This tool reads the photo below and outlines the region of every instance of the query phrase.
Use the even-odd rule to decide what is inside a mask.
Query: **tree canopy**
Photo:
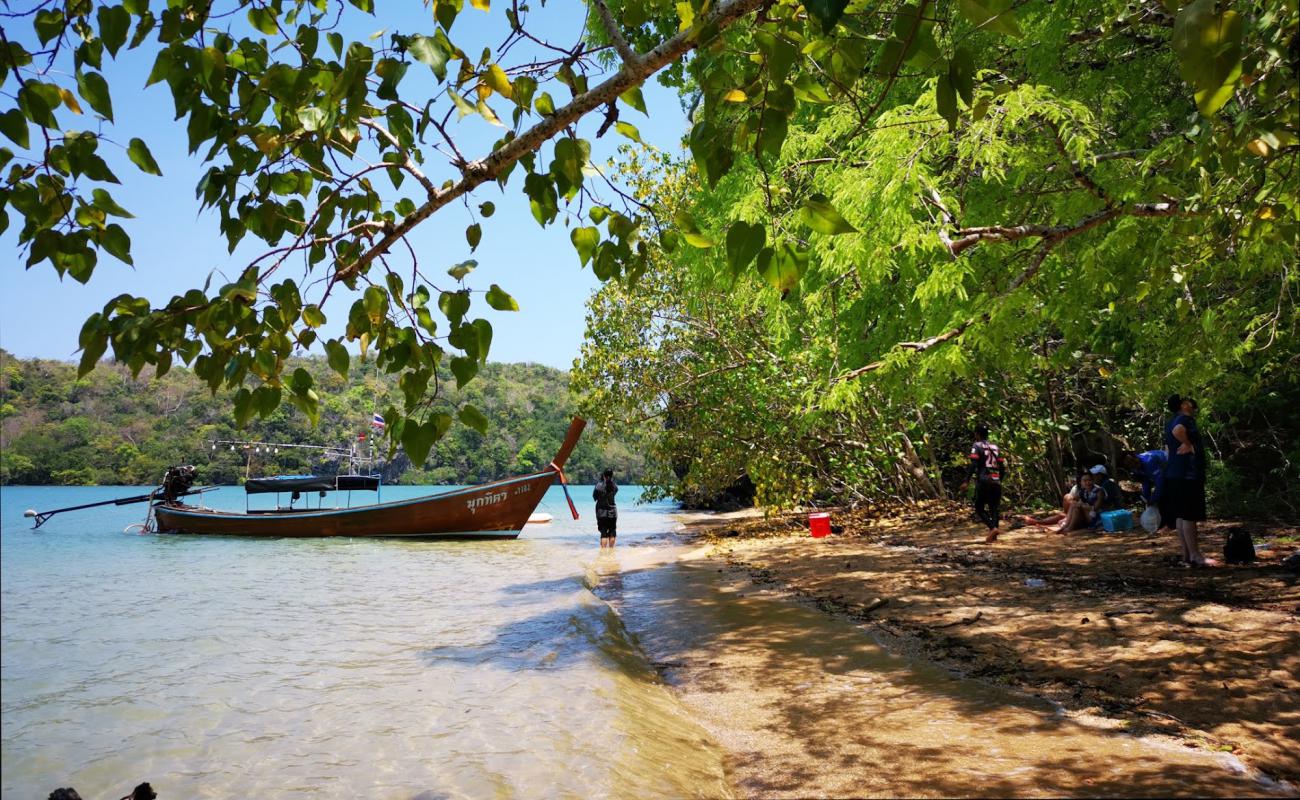
[[[54,0],[12,10],[0,45],[1,131],[18,149],[1,148],[0,226],[15,223],[27,262],[86,282],[103,252],[130,264],[131,251],[102,147],[121,147],[141,174],[159,172],[144,133],[113,117],[113,93],[102,64],[128,49],[154,57],[146,86],[167,86],[192,153],[209,165],[195,190],[200,205],[215,209],[231,249],[250,235],[265,247],[234,282],[197,287],[159,307],[128,293],[111,300],[81,331],[83,372],[109,351],[134,372],[185,363],[212,389],[231,388],[237,421],[271,416],[284,398],[315,419],[321,404],[316,377],[290,360],[294,352],[320,346],[334,371],[347,376],[357,349],[399,380],[402,402],[388,411],[391,439],[419,462],[456,419],[481,428],[480,410],[434,408],[441,364],[464,386],[487,360],[492,326],[471,316],[474,294],[495,309],[515,307],[505,288],[469,286],[472,261],[435,277],[403,237],[454,202],[474,218],[464,233],[471,248],[491,232],[492,202],[470,203],[473,190],[490,182],[522,189],[539,224],[569,223],[579,262],[631,293],[651,270],[666,274],[711,252],[742,288],[726,324],[742,324],[758,308],[769,333],[794,332],[802,318],[847,326],[825,336],[825,405],[844,405],[863,377],[933,350],[923,369],[957,369],[977,353],[1006,349],[1023,362],[1032,325],[1050,314],[1070,343],[1084,337],[1099,307],[1111,316],[1103,352],[1184,342],[1190,324],[1151,328],[1134,309],[1195,303],[1205,331],[1249,329],[1217,340],[1213,356],[1185,367],[1203,370],[1291,335],[1297,136],[1297,2],[1101,1],[1081,8],[1006,0],[591,0],[579,43],[560,46],[537,35],[529,3],[433,0],[427,27],[350,41],[344,19],[383,13],[369,0],[232,0],[228,2]],[[688,142],[701,187],[680,193],[626,188],[593,164],[581,123],[640,139],[625,113],[645,110],[639,86],[654,74],[681,91],[692,121]],[[509,32],[500,46],[476,54],[457,47],[456,19],[478,12],[504,15]],[[478,119],[499,128],[495,142],[469,142],[456,126]],[[347,318],[345,335],[318,341],[328,314]],[[1280,286],[1282,299],[1267,314],[1257,300]],[[305,279],[286,277],[288,264],[304,266]]]

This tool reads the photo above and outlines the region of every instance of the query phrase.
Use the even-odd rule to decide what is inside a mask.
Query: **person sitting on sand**
[[[1071,507],[1078,493],[1078,485],[1077,480],[1069,492],[1062,497],[1062,509],[1045,515],[1021,515],[1015,519],[1025,525],[1044,527],[1058,526],[1068,515]]]
[[[1090,528],[1099,518],[1106,495],[1091,472],[1085,472],[1079,476],[1077,485],[1071,490],[1069,506],[1064,518],[1057,527],[1056,533],[1065,534],[1071,531]]]
[[[963,493],[972,477],[977,479],[974,503],[977,515],[989,530],[984,541],[991,544],[998,538],[1000,517],[999,508],[1002,494],[1001,479],[1006,463],[1005,459],[1000,453],[998,446],[988,441],[989,429],[987,425],[981,424],[975,428],[976,439],[970,453],[971,464],[967,479],[960,487]]]
[[[1106,511],[1118,509],[1123,506],[1122,490],[1116,481],[1109,477],[1107,469],[1104,464],[1097,464],[1088,471],[1094,476],[1094,481],[1105,494],[1101,510]]]

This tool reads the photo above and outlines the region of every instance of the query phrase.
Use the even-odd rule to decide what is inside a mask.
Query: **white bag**
[[[1148,504],[1140,517],[1140,525],[1149,533],[1154,533],[1159,529],[1161,521],[1161,516],[1158,508],[1154,505]]]

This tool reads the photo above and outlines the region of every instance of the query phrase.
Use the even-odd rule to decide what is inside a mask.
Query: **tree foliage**
[[[949,115],[942,76],[919,70],[899,76],[891,98],[845,91],[815,106],[800,102],[783,131],[780,149],[755,146],[720,175],[696,147],[691,161],[628,159],[623,168],[659,218],[677,220],[634,286],[607,286],[593,302],[579,380],[593,411],[633,424],[648,422],[661,485],[680,494],[714,491],[748,474],[766,503],[945,495],[953,489],[973,422],[988,420],[1019,462],[1010,484],[1022,499],[1059,497],[1070,468],[1115,461],[1120,449],[1157,446],[1163,397],[1173,391],[1196,392],[1218,429],[1217,501],[1242,503],[1261,491],[1272,511],[1296,513],[1297,438],[1282,399],[1297,386],[1296,256],[1300,214],[1296,135],[1294,7],[1241,4],[1237,73],[1230,99],[1211,108],[1179,79],[1179,26],[1207,5],[1197,2],[1171,15],[1158,6],[1098,8],[1098,25],[1055,6],[1017,8],[1013,40],[978,32],[938,43],[952,66],[958,45],[980,64],[969,92],[958,91],[960,116]],[[719,130],[746,129],[766,111],[710,108]],[[1210,78],[1190,76],[1192,87],[1208,86]]]
[[[490,182],[522,188],[539,225],[573,221],[574,249],[602,280],[634,281],[651,267],[656,250],[726,244],[734,274],[751,266],[779,293],[812,299],[856,258],[891,254],[859,269],[929,275],[904,299],[880,289],[876,313],[892,315],[879,336],[921,329],[928,338],[899,337],[915,352],[962,337],[973,326],[1015,342],[1027,294],[1097,228],[1140,236],[1142,218],[1164,217],[1169,264],[1265,264],[1272,255],[1241,255],[1295,235],[1295,206],[1285,194],[1296,154],[1296,2],[1101,2],[1079,10],[998,0],[590,0],[584,38],[570,48],[545,41],[534,32],[530,5],[433,0],[427,27],[353,40],[344,21],[377,13],[372,0],[230,0],[225,3],[65,0],[11,11],[31,27],[0,39],[0,78],[6,88],[1,130],[18,149],[1,149],[0,229],[14,219],[26,261],[86,282],[103,252],[130,264],[131,246],[110,188],[119,181],[100,151],[115,146],[146,176],[161,171],[141,133],[116,118],[103,62],[135,49],[153,56],[147,84],[168,90],[192,152],[208,166],[195,191],[200,205],[215,210],[230,248],[251,237],[265,248],[233,282],[193,289],[159,307],[128,293],[111,300],[81,331],[84,372],[109,350],[135,373],[185,363],[213,390],[234,389],[237,416],[267,418],[287,399],[312,419],[320,413],[319,384],[309,371],[290,367],[292,354],[321,344],[341,375],[356,350],[401,380],[391,437],[419,461],[451,425],[431,407],[444,365],[462,386],[487,363],[492,326],[471,316],[473,292],[459,266],[444,280],[405,243],[409,231],[459,200],[470,217],[465,239],[472,249],[489,232],[492,203],[469,204],[469,193]],[[666,218],[611,183],[603,197],[588,177],[591,146],[576,126],[589,116],[636,142],[636,127],[619,115],[646,111],[639,86],[661,70],[663,81],[681,88],[693,115],[688,144],[705,187],[743,180],[762,191],[714,229],[697,222],[689,206]],[[504,15],[510,32],[501,46],[475,54],[457,45],[456,19],[477,10]],[[844,346],[837,366],[871,371],[901,352],[872,340]],[[457,121],[497,127],[492,145],[461,148]],[[343,337],[318,342],[329,316],[348,320]],[[493,309],[514,307],[507,291],[493,285],[484,298]],[[891,174],[863,158],[892,153]],[[1183,235],[1188,227],[1215,230],[1216,240]],[[1019,265],[990,282],[993,262]],[[306,280],[287,277],[289,264],[306,268]],[[1119,186],[1109,171],[1140,172]],[[917,156],[897,160],[908,140]],[[1198,253],[1174,242],[1200,241]]]

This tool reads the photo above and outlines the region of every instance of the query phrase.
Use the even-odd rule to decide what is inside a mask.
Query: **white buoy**
[[[24,513],[24,517],[32,518],[36,517],[38,512],[33,509],[27,509]]]

